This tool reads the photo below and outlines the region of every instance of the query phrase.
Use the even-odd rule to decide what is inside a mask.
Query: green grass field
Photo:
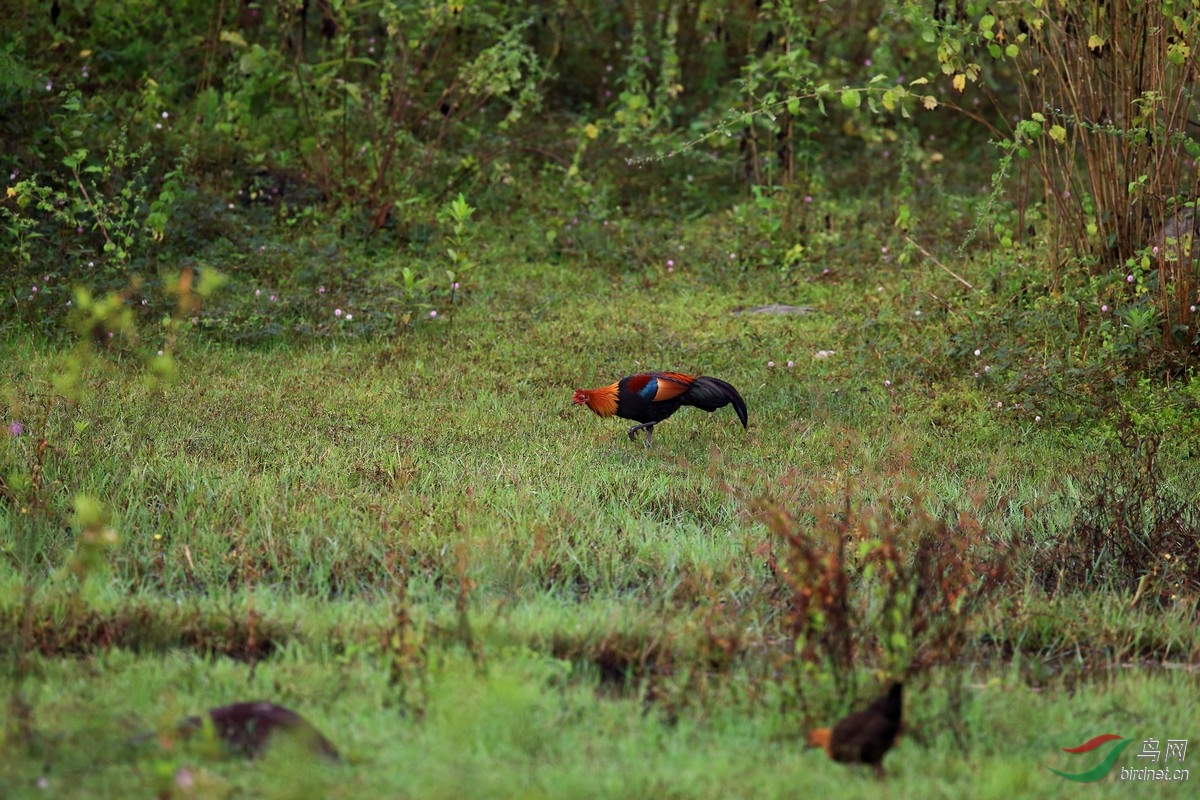
[[[594,258],[528,259],[501,245],[483,249],[460,303],[398,335],[360,334],[350,322],[324,335],[241,344],[193,335],[181,341],[177,382],[150,388],[138,352],[155,347],[151,332],[136,347],[91,361],[78,405],[46,402],[68,348],[13,327],[0,345],[10,416],[26,426],[0,446],[11,475],[40,463],[44,505],[0,504],[5,533],[0,592],[12,701],[3,706],[9,743],[0,768],[0,797],[546,797],[567,798],[1191,796],[1185,783],[1075,785],[1046,770],[1084,771],[1099,759],[1060,751],[1109,731],[1137,740],[1117,764],[1135,768],[1142,739],[1185,739],[1197,732],[1197,680],[1188,667],[1200,651],[1193,600],[1161,574],[1147,592],[1078,577],[1063,543],[1114,476],[1115,415],[1060,400],[1037,407],[986,366],[1004,331],[961,324],[977,302],[932,267],[862,262],[867,245],[826,261],[836,280],[781,279],[773,270],[722,272],[710,252],[667,272],[664,258],[635,267]],[[793,585],[769,566],[787,547],[768,525],[769,508],[788,509],[798,532],[819,539],[848,508],[883,515],[851,529],[851,562],[921,507],[983,560],[1007,552],[1009,574],[997,592],[953,618],[963,647],[941,654],[914,630],[895,640],[878,631],[872,575],[862,572],[853,694],[841,691],[821,650],[806,660],[788,634]],[[738,387],[751,409],[747,432],[728,408],[711,415],[686,408],[656,429],[652,450],[627,440],[625,420],[602,420],[570,402],[572,392],[650,368],[720,376]],[[281,702],[309,717],[340,748],[346,763],[329,766],[278,746],[261,762],[230,761],[172,734],[178,719],[230,701],[261,698]],[[901,673],[908,674],[907,734],[888,758],[885,784],[803,747],[807,729],[832,722]],[[1166,435],[1158,451],[1164,493],[1193,494],[1200,470],[1183,440]],[[99,499],[116,541],[91,538],[71,507],[77,493]],[[734,313],[771,302],[814,307],[798,317]],[[1192,420],[1191,394],[1161,394],[1159,407]],[[364,330],[379,330],[379,309],[355,307]],[[985,284],[990,266],[966,264],[964,278]],[[254,287],[245,277],[224,291],[245,294]],[[1053,328],[1020,332],[1051,343]]]

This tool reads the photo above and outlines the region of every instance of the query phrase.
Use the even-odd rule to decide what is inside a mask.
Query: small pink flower
[[[974,355],[976,356],[980,356],[981,352],[978,348],[974,350]]]
[[[343,313],[342,309],[338,308],[336,308],[334,312],[334,313],[336,317],[341,317]]]
[[[452,286],[452,289],[457,291],[459,288],[459,284],[458,282],[454,282]]]
[[[271,302],[275,302],[277,298],[276,299],[276,295],[272,294],[269,299],[270,299]]]
[[[668,259],[667,262],[667,266],[673,269],[674,263],[673,259]],[[35,289],[36,291],[36,286]]]
[[[438,312],[436,310],[432,310],[428,313],[430,318],[435,318],[438,316]]]
[[[1107,305],[1105,303],[1103,306],[1102,304],[1101,309],[1100,309],[1102,313],[1107,313],[1109,309]]]
[[[261,291],[262,290],[256,289],[254,293],[256,297],[261,295]]]
[[[813,202],[813,198],[811,195],[807,195],[804,199],[805,204],[806,203],[811,203]]]
[[[349,321],[353,319],[353,314],[349,313],[348,312],[345,316],[345,320]]]
[[[892,383],[889,379],[885,379],[884,383],[885,387],[889,387],[893,384]]]
[[[22,422],[18,421],[12,421],[8,427],[9,435],[14,437],[22,435],[24,431],[24,426]]]
[[[1035,422],[1040,422],[1042,418],[1041,417],[1040,415],[1036,415],[1035,418]]]
[[[318,293],[325,293],[326,289],[323,285],[318,288]]]
[[[1133,274],[1129,274],[1126,279],[1128,283],[1132,283],[1136,280]]]
[[[767,364],[768,368],[774,368],[775,364],[776,363],[772,360],[773,361],[768,361]]]

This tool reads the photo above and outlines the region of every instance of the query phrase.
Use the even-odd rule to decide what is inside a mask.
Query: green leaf
[[[81,493],[74,496],[74,514],[72,518],[72,525],[78,529],[100,526],[105,524],[107,520],[107,513],[103,503],[90,495]]]
[[[228,278],[224,274],[212,267],[206,267],[200,271],[199,279],[196,290],[199,295],[205,298],[209,297],[223,285],[228,282]]]
[[[63,158],[62,163],[70,169],[74,170],[87,158],[88,150],[80,148]]]
[[[841,101],[843,106],[850,109],[856,109],[861,106],[862,98],[860,92],[852,89],[844,89],[841,94]]]

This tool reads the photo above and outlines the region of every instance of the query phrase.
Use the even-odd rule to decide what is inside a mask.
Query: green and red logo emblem
[[[1124,749],[1131,743],[1134,739],[1125,739],[1115,734],[1104,734],[1095,737],[1076,747],[1062,748],[1065,752],[1075,754],[1088,753],[1095,750],[1112,741],[1119,741],[1099,764],[1089,770],[1078,773],[1067,773],[1048,767],[1054,773],[1065,779],[1076,782],[1093,782],[1103,779],[1109,772]]]

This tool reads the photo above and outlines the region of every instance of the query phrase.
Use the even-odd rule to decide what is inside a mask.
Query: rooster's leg
[[[631,441],[634,440],[636,433],[641,430],[646,430],[645,446],[648,450],[650,446],[654,426],[661,421],[644,423],[631,427],[628,432],[628,436]]]

